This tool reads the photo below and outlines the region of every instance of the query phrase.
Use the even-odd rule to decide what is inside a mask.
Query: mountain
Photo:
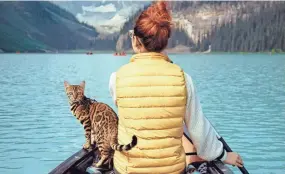
[[[150,4],[150,1],[126,1],[118,0],[116,1],[50,1],[53,3],[70,12],[81,22],[83,22],[95,27],[98,32],[102,34],[111,34],[118,33],[121,29],[121,28],[128,19],[132,15],[146,4]]]
[[[118,0],[116,1],[24,1],[0,1],[0,52],[13,52],[17,51],[38,52],[51,52],[73,50],[109,50],[125,51],[131,49],[130,39],[128,36],[128,30],[133,29],[134,23],[136,19],[143,9],[147,8],[152,3],[149,1],[126,1]],[[174,52],[193,52],[216,51],[226,52],[231,51],[250,52],[285,51],[285,2],[279,1],[227,1],[168,1],[173,20],[173,28],[171,37],[169,40],[167,49]]]
[[[215,24],[204,36],[200,37],[200,50],[204,50],[206,44],[212,44],[212,50],[216,51],[245,52],[257,52],[272,51],[285,52],[285,2],[256,2],[250,7],[244,8],[243,11],[239,11],[235,16],[231,16],[230,20],[226,22],[222,22],[221,24]]]
[[[253,52],[270,51],[274,49],[281,51],[285,51],[285,2],[273,1],[266,2],[236,1],[221,2],[217,1],[169,1],[169,7],[172,13],[173,23],[174,26],[171,38],[170,37],[168,48],[174,48],[178,46],[188,47],[188,51],[206,51],[211,47],[212,51],[245,51]],[[132,25],[137,17],[139,13],[132,16],[124,25],[120,33],[116,48],[119,50],[125,50],[130,49],[130,40],[125,37],[128,30],[132,29]]]
[[[2,2],[0,4],[0,49],[6,52],[24,51],[31,52],[45,52],[61,50],[86,49],[92,49],[95,38],[98,36],[98,32],[92,27],[80,22],[70,13],[49,2],[41,1],[31,1],[27,2],[19,1]]]

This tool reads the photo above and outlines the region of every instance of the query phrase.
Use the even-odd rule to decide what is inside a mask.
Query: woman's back
[[[186,88],[184,80],[184,74],[180,67],[169,62],[167,57],[159,53],[143,53],[132,57],[132,62],[120,68],[116,74],[116,97],[118,109],[118,115],[120,116],[119,127],[119,140],[123,143],[129,141],[134,133],[139,139],[137,146],[127,154],[123,154],[119,152],[115,152],[115,158],[114,165],[118,172],[123,173],[127,172],[134,173],[149,173],[150,170],[154,173],[181,173],[185,167],[185,154],[181,142],[183,130],[183,121],[185,113],[186,99]],[[120,166],[125,166],[123,170]]]

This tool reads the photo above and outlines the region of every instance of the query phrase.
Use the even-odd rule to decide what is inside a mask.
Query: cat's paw
[[[90,147],[92,147],[90,143],[86,143],[83,145],[83,149],[87,150],[90,149],[92,148]]]

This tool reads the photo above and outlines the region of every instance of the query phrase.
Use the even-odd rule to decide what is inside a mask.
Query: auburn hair
[[[172,18],[171,18],[169,10],[167,9],[167,5],[164,1],[161,1],[154,3],[144,11],[141,13],[137,20],[135,24],[134,31],[134,35],[140,38],[140,40],[147,51],[158,52],[162,51],[167,45],[168,44],[168,40],[171,34],[171,22]]]

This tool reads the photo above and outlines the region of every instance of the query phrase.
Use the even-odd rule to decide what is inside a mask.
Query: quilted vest
[[[178,66],[171,63],[167,56],[159,53],[142,53],[134,55],[129,63],[121,67],[116,74],[116,91],[119,120],[118,133],[118,140],[120,144],[126,144],[130,143],[133,135],[136,135],[138,139],[137,145],[129,151],[125,152],[116,151],[114,157],[114,168],[121,174],[148,174],[152,173],[159,174],[179,174],[185,169],[186,163],[184,150],[182,146],[183,124],[183,120],[185,115],[187,96],[186,87],[183,70]]]

